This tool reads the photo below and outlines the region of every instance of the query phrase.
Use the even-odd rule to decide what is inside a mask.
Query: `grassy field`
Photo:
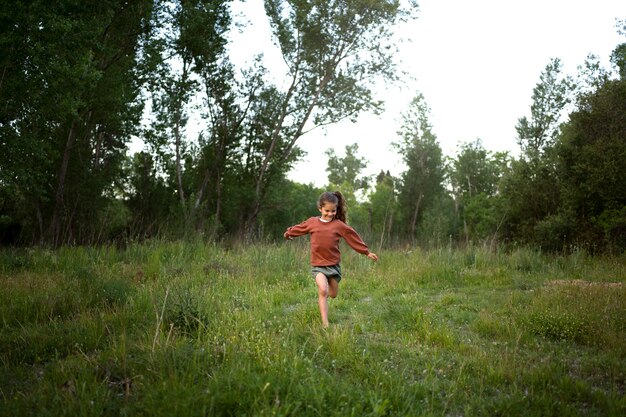
[[[581,252],[555,258],[522,248],[509,253],[492,253],[480,249],[425,251],[382,251],[377,264],[344,248],[343,277],[338,298],[330,301],[330,328],[321,329],[315,285],[308,272],[308,249],[304,240],[282,244],[227,248],[200,243],[147,243],[120,250],[113,247],[17,250],[0,250],[0,416],[384,416],[626,416],[626,257],[592,258]]]

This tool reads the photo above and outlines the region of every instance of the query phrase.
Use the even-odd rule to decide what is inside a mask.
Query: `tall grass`
[[[280,416],[485,415],[624,415],[626,411],[626,258],[590,257],[580,251],[567,256],[547,256],[529,249],[491,252],[480,248],[381,252],[379,264],[345,249],[339,298],[330,300],[330,329],[321,329],[314,284],[308,273],[307,242],[227,248],[201,242],[151,242],[126,247],[66,248],[58,250],[4,250],[0,254],[0,415],[106,416],[111,415],[174,415],[207,416],[276,415]]]

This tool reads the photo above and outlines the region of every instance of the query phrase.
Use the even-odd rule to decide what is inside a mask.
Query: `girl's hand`
[[[378,261],[379,258],[378,257],[375,253],[369,252],[366,256],[374,261]]]
[[[285,232],[284,235],[285,239],[289,240],[293,240],[293,238],[287,233],[289,232]]]

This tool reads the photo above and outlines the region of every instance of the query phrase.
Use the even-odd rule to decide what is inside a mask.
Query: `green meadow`
[[[565,255],[545,255],[529,249],[491,252],[483,249],[381,250],[376,264],[344,247],[343,274],[338,298],[330,300],[330,328],[321,329],[315,285],[308,271],[308,248],[305,240],[286,243],[227,247],[198,242],[152,242],[118,247],[0,250],[0,416],[553,416],[626,416],[626,257],[591,257],[580,251]]]

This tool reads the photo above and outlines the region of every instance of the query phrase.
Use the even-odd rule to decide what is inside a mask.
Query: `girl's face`
[[[337,210],[337,204],[336,204],[329,202],[324,202],[322,206],[319,208],[321,215],[322,220],[329,221],[333,219],[336,214]]]

